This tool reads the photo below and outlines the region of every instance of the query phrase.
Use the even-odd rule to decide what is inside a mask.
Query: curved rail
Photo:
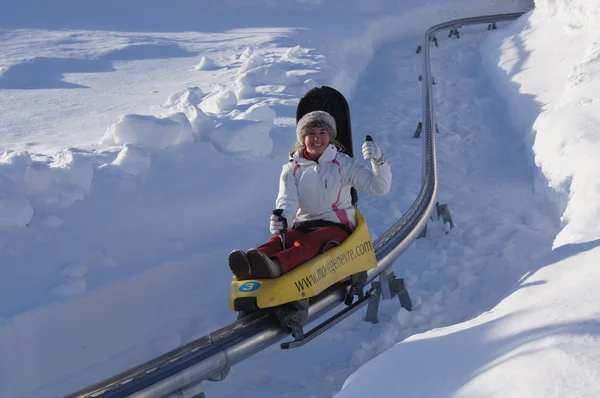
[[[139,366],[68,396],[68,398],[107,398],[126,397],[149,398],[163,397],[178,393],[191,397],[193,387],[206,380],[219,380],[225,377],[231,366],[259,352],[288,335],[282,330],[263,312],[257,312]],[[429,43],[437,31],[467,25],[510,21],[519,18],[523,13],[515,13],[460,19],[436,25],[425,32],[422,83],[423,91],[423,176],[422,187],[415,201],[401,219],[375,241],[374,246],[378,267],[369,271],[368,282],[372,281],[391,266],[396,259],[415,241],[428,222],[436,205],[438,185],[434,130],[435,125],[430,64]],[[342,303],[346,294],[346,288],[332,288],[323,298],[309,307],[309,321],[314,320]],[[186,395],[185,391],[190,391],[191,395]]]

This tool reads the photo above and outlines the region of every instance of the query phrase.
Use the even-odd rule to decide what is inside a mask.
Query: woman
[[[276,278],[318,255],[321,249],[330,241],[343,242],[355,227],[355,209],[352,203],[351,186],[359,192],[375,195],[384,195],[389,191],[391,184],[391,168],[380,148],[372,141],[367,141],[362,145],[363,158],[372,160],[370,168],[345,154],[340,152],[341,146],[336,140],[336,123],[334,117],[323,111],[313,111],[303,116],[297,123],[296,131],[298,140],[293,148],[291,161],[283,166],[276,207],[283,210],[282,216],[272,215],[270,221],[270,232],[274,234],[269,241],[255,249],[251,249],[246,253],[240,250],[234,250],[229,257],[230,268],[238,280]],[[286,248],[282,247],[279,231],[286,231]]]

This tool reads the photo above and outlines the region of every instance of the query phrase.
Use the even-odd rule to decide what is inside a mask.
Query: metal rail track
[[[259,352],[289,335],[273,322],[265,312],[256,312],[194,341],[143,364],[68,396],[67,398],[119,398],[123,397],[152,398],[178,396],[184,398],[203,397],[201,382],[208,380],[222,380],[233,365]],[[425,33],[423,49],[422,95],[423,139],[423,176],[421,189],[415,201],[401,219],[375,241],[374,246],[378,267],[368,272],[368,284],[379,276],[383,277],[395,261],[421,234],[433,214],[437,203],[438,181],[436,158],[435,124],[429,46],[436,33],[441,30],[469,25],[513,21],[524,13],[514,13],[461,19],[447,22],[433,26]],[[315,320],[342,303],[347,292],[347,288],[331,288],[323,297],[309,307],[309,321]]]

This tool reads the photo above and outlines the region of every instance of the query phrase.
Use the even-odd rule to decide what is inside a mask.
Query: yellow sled
[[[250,308],[268,308],[316,296],[330,286],[353,275],[377,267],[375,253],[364,218],[357,208],[356,213],[357,227],[349,237],[339,246],[332,248],[276,279],[263,279],[238,281],[234,276],[230,288],[229,309],[237,311],[246,311]]]

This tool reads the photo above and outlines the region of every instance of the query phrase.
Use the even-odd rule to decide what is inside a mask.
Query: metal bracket
[[[217,382],[218,381],[222,381],[226,378],[229,373],[231,369],[231,366],[227,365],[224,369],[212,375],[208,378],[208,380]]]
[[[419,122],[417,126],[416,130],[413,136],[415,138],[419,138],[422,132],[422,122]]]
[[[439,202],[436,203],[436,208],[438,220],[441,218],[444,224],[446,230],[445,233],[448,234],[451,229],[454,228],[454,224],[448,208],[448,204],[439,204]]]
[[[377,296],[368,304],[365,321],[373,323],[379,323],[378,314],[379,304],[381,299],[386,300],[393,299],[394,297],[398,297],[401,307],[409,311],[412,311],[412,302],[405,286],[404,279],[402,278],[397,278],[394,272],[389,269],[379,276],[379,281],[372,281],[372,289]]]

